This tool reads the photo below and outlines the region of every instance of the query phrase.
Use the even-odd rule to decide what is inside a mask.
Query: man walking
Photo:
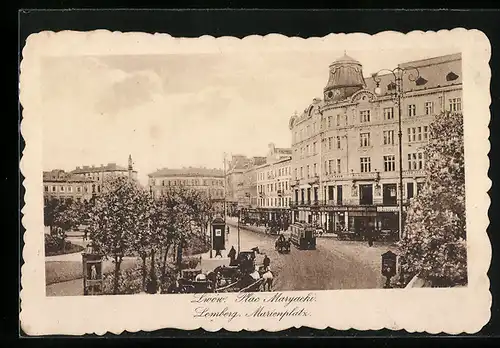
[[[373,245],[373,230],[372,223],[370,222],[365,229],[368,242],[369,247],[372,247]]]
[[[263,261],[263,265],[265,269],[269,268],[270,264],[270,259],[267,255],[266,253]]]

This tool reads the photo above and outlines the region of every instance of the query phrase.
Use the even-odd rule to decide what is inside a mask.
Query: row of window
[[[290,175],[290,167],[285,167],[279,168],[277,169],[269,170],[265,172],[260,172],[259,175],[259,180],[263,181],[269,179],[277,177],[288,176]]]
[[[289,207],[290,201],[291,203],[291,198],[289,197],[277,197],[273,198],[260,198],[258,201],[258,205],[261,207]]]
[[[407,156],[408,170],[420,170],[424,168],[424,152],[418,152],[416,153],[408,153]],[[315,162],[312,166],[310,165],[294,169],[295,179],[312,178],[318,176],[317,165]],[[342,173],[342,163],[341,159],[331,159],[329,160],[325,160],[323,169],[326,175],[335,173],[339,174]],[[396,162],[395,155],[383,155],[383,171],[388,172],[396,171]],[[360,157],[360,173],[367,173],[372,172],[371,157]]]
[[[407,128],[408,143],[424,141],[428,141],[428,126],[420,126],[416,127],[411,127]],[[395,134],[394,130],[383,130],[383,145],[394,145],[394,137],[395,139],[394,133]],[[371,132],[364,132],[360,134],[360,147],[368,147],[372,145],[371,138]]]
[[[462,110],[461,98],[449,98],[448,101],[448,106],[447,110],[453,112],[458,112]],[[360,123],[367,123],[371,122],[371,110],[359,110],[359,117]],[[432,115],[434,112],[434,102],[430,101],[426,101],[423,105],[423,115]],[[409,117],[413,117],[417,116],[419,110],[417,110],[417,104],[408,104],[406,107],[406,115]],[[383,116],[384,120],[390,120],[394,119],[394,107],[383,108]],[[439,105],[440,111],[445,111],[444,99],[441,95],[439,98]]]
[[[294,132],[293,135],[293,143],[300,142],[318,133],[317,121],[314,123]],[[440,111],[444,111],[445,109],[452,112],[460,112],[462,109],[462,105],[461,98],[449,98],[447,108],[445,108],[445,100],[441,95],[439,98],[439,107]],[[372,119],[371,110],[368,109],[359,111],[359,123],[370,123]],[[430,101],[426,101],[423,105],[422,115],[432,115],[434,112],[434,102]],[[383,120],[394,120],[394,107],[385,107],[383,110]],[[406,106],[406,115],[409,117],[415,117],[418,113],[417,104],[410,104]],[[334,127],[334,116],[330,116],[326,119],[322,119],[320,128],[325,129]],[[335,126],[347,126],[347,119],[346,115],[338,114],[335,118]]]
[[[428,139],[428,126],[419,126],[417,127],[411,127],[407,128],[407,138],[410,143],[414,142],[427,141]],[[325,151],[335,149],[339,150],[342,149],[342,136],[337,136],[335,137],[329,137],[322,140]],[[383,145],[395,145],[395,130],[383,130]],[[317,142],[313,142],[312,146],[308,145],[300,149],[301,158],[317,154]],[[371,132],[362,132],[360,135],[360,148],[372,146]],[[297,155],[299,150],[295,148],[295,154]]]
[[[45,197],[44,198],[44,202],[46,206],[50,201],[51,199],[55,199],[60,202],[64,202],[68,204],[70,204],[73,200],[73,199],[77,202],[84,202],[88,201],[80,197],[78,197],[72,198],[74,197],[59,198],[51,197],[53,198]]]
[[[223,180],[197,179],[185,179],[183,180],[161,180],[161,186],[215,186],[221,186],[225,185]]]
[[[224,190],[215,190],[209,189],[211,190],[206,190],[205,194],[209,196],[212,198],[223,198],[224,196]],[[163,189],[158,189],[160,190],[155,190],[156,194],[157,198],[158,197],[167,193],[167,190]]]
[[[269,184],[257,185],[258,192],[261,193],[271,193],[281,191],[283,194],[283,191],[288,191],[289,187],[289,181],[280,181],[282,182],[277,182]]]
[[[295,203],[301,203],[301,204],[319,201],[319,191],[317,187],[312,188],[302,189],[296,189],[294,193]],[[394,183],[381,184],[382,202],[385,205],[395,205],[399,196],[397,188],[398,188],[398,184]],[[344,203],[343,185],[329,185],[323,187],[324,191],[323,196],[325,200],[330,202],[335,201],[339,205]],[[373,196],[373,184],[359,184],[359,203],[370,205],[374,203]],[[406,185],[403,186],[403,196],[409,199],[414,197],[415,193],[418,194],[423,188],[423,183],[406,182]]]
[[[423,170],[425,163],[425,154],[422,152],[415,153],[407,153],[407,166],[408,170]],[[385,172],[391,172],[396,170],[396,162],[395,155],[383,155],[383,168]],[[360,173],[367,173],[372,171],[371,162],[371,157],[360,157]]]
[[[65,192],[72,193],[73,191],[73,186],[51,186],[45,185],[44,187],[44,191],[47,192]],[[85,186],[76,186],[75,191],[75,192],[79,193],[88,192],[88,188]],[[100,186],[98,185],[92,185],[93,192],[100,192]]]

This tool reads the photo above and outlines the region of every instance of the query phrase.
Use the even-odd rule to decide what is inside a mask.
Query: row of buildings
[[[129,156],[127,168],[120,166],[115,163],[109,163],[106,165],[94,166],[96,165],[78,167],[72,171],[68,172],[58,169],[43,172],[44,199],[45,205],[50,199],[67,200],[71,200],[81,202],[90,200],[94,196],[100,194],[105,180],[111,177],[122,176],[127,176],[137,181],[137,171],[133,169],[132,157]]]
[[[276,148],[271,144],[266,158],[256,157],[249,159],[242,156],[233,156],[226,174],[227,199],[232,212],[241,208],[255,209],[268,218],[273,218],[286,212],[292,221],[304,221],[321,225],[327,232],[342,229],[359,230],[371,222],[377,229],[398,230],[399,173],[398,106],[394,98],[398,82],[393,74],[379,75],[378,79],[364,77],[361,63],[345,54],[330,65],[327,83],[323,90],[323,98],[316,98],[299,114],[295,113],[290,119],[288,126],[291,133],[291,149]],[[426,159],[423,149],[429,138],[429,125],[436,116],[445,111],[462,112],[462,82],[461,53],[399,64],[399,68],[408,72],[408,76],[402,76],[401,102],[403,201],[405,206],[420,192],[425,178],[424,168]]]
[[[423,149],[429,138],[429,126],[433,119],[443,111],[460,112],[462,108],[462,63],[460,53],[400,64],[397,68],[410,70],[412,79],[403,76],[401,93],[403,97],[401,105],[402,114],[398,116],[398,107],[393,96],[400,85],[393,74],[379,75],[379,79],[364,78],[362,63],[346,55],[335,61],[329,67],[327,83],[323,90],[323,97],[314,99],[301,113],[295,113],[290,119],[288,125],[291,137],[291,148],[278,148],[271,142],[266,156],[250,157],[235,154],[227,161],[224,157],[224,169],[197,168],[161,169],[149,175],[148,187],[154,196],[159,196],[171,186],[187,186],[204,192],[215,202],[219,202],[231,216],[242,209],[253,210],[263,218],[273,220],[284,216],[291,221],[305,221],[321,225],[327,232],[347,228],[357,230],[371,222],[379,229],[398,229],[399,171],[399,119],[401,115],[402,133],[403,200],[405,205],[419,193],[425,179],[424,167],[426,159]],[[137,177],[130,157],[127,169],[114,164],[77,168],[69,173],[59,170],[44,173],[44,197],[88,199],[94,194],[99,194],[103,179],[110,175],[127,175]]]
[[[101,193],[106,179],[118,176],[125,176],[137,181],[137,171],[133,169],[132,157],[129,155],[128,166],[124,167],[113,163],[97,166],[85,166],[79,167],[69,172],[59,169],[43,172],[44,200],[46,205],[50,199],[79,201],[77,202],[89,201],[92,197]],[[148,187],[152,197],[158,197],[166,192],[171,187],[184,187],[201,191],[209,197],[218,211],[223,212],[225,194],[224,183],[224,173],[221,169],[198,168],[171,169],[165,168],[148,174]]]

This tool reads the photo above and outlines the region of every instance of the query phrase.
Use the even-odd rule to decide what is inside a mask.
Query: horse
[[[285,249],[286,252],[290,252],[291,244],[290,240],[288,239],[286,240],[284,240],[283,243],[285,245],[283,245]]]
[[[277,239],[275,243],[275,248],[278,252],[282,253],[285,249],[286,252],[290,251],[290,241],[280,237],[280,238]]]
[[[267,268],[262,270],[263,274],[262,272],[261,278],[263,279],[262,287],[263,291],[266,291],[266,286],[267,284],[267,289],[269,292],[272,291],[273,279],[274,278],[273,274],[269,268]]]

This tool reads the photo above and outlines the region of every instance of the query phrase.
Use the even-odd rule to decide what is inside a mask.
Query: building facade
[[[226,189],[226,201],[228,214],[235,216],[240,208],[248,208],[252,206],[252,196],[256,205],[256,182],[255,173],[253,168],[266,162],[266,158],[258,156],[248,157],[241,155],[233,155],[227,166],[225,175]]]
[[[267,220],[279,220],[285,218],[289,221],[289,210],[292,197],[290,184],[291,174],[291,149],[277,148],[271,143],[269,146],[269,151],[267,157],[267,163],[259,166],[255,169],[257,190],[257,205],[259,212],[265,216]]]
[[[56,169],[56,170],[43,172],[44,198],[44,203],[47,204],[50,199],[64,200],[67,201],[69,200],[81,202],[90,200],[92,196],[92,187],[94,181],[85,177],[81,177],[68,173],[63,170]]]
[[[207,168],[197,168],[190,167],[186,168],[176,169],[165,168],[152,173],[148,174],[148,182],[150,191],[153,197],[159,197],[168,191],[169,187],[177,187],[181,186],[203,192],[212,202],[216,211],[222,214],[224,207],[224,179],[223,170]]]
[[[316,223],[330,232],[340,229],[362,230],[369,223],[373,223],[377,229],[398,230],[399,170],[398,135],[398,109],[394,97],[396,86],[393,75],[382,75],[378,86],[372,77],[364,79],[361,63],[345,55],[331,64],[327,84],[323,91],[323,99],[317,98],[301,113],[291,117],[289,125],[292,135],[292,152],[293,220]],[[411,82],[405,75],[403,82],[403,99],[401,105],[403,168],[403,198],[405,206],[419,192],[425,179],[424,167],[426,158],[423,149],[429,138],[429,125],[435,116],[445,111],[462,112],[462,99],[461,54],[456,54],[405,63],[400,66],[417,76],[414,68],[418,69],[418,78]]]
[[[131,156],[129,154],[128,164],[128,168],[120,167],[113,163],[103,166],[88,166],[78,167],[74,170],[68,173],[63,170],[58,169],[50,171],[43,172],[44,198],[45,205],[52,198],[63,200],[72,200],[80,202],[89,201],[93,196],[101,193],[104,181],[108,178],[119,176],[127,176],[137,181],[137,172],[133,170],[133,165]]]
[[[102,192],[103,186],[106,179],[119,176],[127,176],[134,180],[137,180],[137,171],[133,170],[133,165],[131,156],[129,156],[128,162],[128,166],[124,167],[120,166],[115,163],[108,163],[107,165],[93,166],[95,165],[78,167],[70,173],[76,177],[83,178],[93,181],[91,185],[91,193],[98,194]]]

